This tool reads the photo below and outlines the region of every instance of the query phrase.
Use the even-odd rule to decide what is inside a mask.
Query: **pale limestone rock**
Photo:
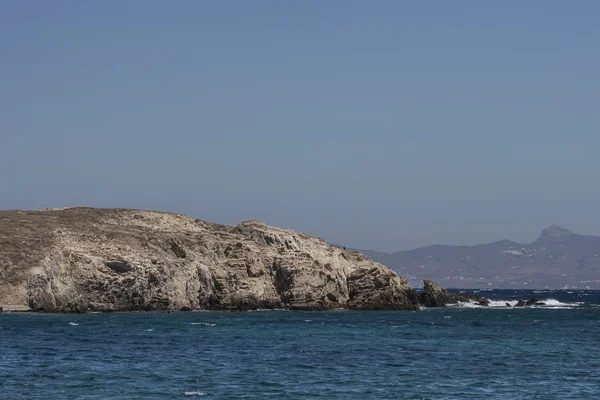
[[[321,239],[251,221],[232,226],[213,224],[176,214],[136,210],[116,209],[69,208],[43,211],[0,211],[0,304],[15,304],[28,305],[34,310],[63,312],[182,309],[241,310],[264,308],[282,308],[316,310],[344,308],[355,309],[418,309],[417,296],[404,279],[382,265],[366,259],[361,253],[348,251],[328,244]]]

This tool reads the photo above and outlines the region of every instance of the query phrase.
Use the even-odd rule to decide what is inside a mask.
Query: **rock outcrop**
[[[455,304],[461,302],[473,302],[482,306],[488,306],[490,300],[476,295],[467,293],[451,294],[447,290],[428,280],[424,280],[424,287],[423,292],[419,293],[419,303],[428,308],[439,307],[445,307],[449,304]]]
[[[566,237],[573,236],[572,232],[558,225],[554,224],[543,230],[539,237],[538,237],[537,241],[543,241],[547,239],[565,238]]]
[[[530,306],[542,306],[546,305],[546,303],[536,300],[538,299],[532,298],[531,299],[525,300],[519,300],[515,306],[517,307]]]
[[[0,211],[0,304],[27,305],[34,311],[65,312],[147,310],[244,310],[264,308],[282,308],[306,310],[347,309],[418,310],[418,295],[409,286],[406,280],[384,266],[366,259],[362,254],[329,245],[321,239],[251,221],[232,226],[209,223],[177,214],[135,210],[119,209],[68,208],[42,211]]]

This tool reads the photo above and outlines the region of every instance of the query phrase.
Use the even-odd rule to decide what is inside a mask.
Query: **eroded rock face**
[[[434,307],[444,307],[448,304],[452,303],[451,295],[447,290],[442,288],[434,283],[428,280],[424,280],[424,285],[423,292],[419,293],[419,302],[424,306],[429,308]]]
[[[66,312],[182,309],[241,310],[264,308],[284,308],[309,310],[343,309],[417,309],[417,295],[408,285],[407,281],[382,265],[368,260],[361,254],[329,245],[321,239],[251,221],[232,226],[213,224],[175,214],[135,210],[113,209],[72,208],[46,211],[0,211],[0,304],[23,304],[37,311]]]

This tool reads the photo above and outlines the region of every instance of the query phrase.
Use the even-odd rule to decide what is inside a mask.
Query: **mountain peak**
[[[538,239],[555,238],[564,237],[569,236],[573,234],[572,232],[559,226],[560,225],[553,224],[547,228],[542,231]]]

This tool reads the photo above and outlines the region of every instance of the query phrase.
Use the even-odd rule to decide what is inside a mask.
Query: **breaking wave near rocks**
[[[498,309],[515,308],[564,309],[600,308],[600,291],[594,290],[582,290],[578,291],[574,290],[570,291],[562,290],[491,290],[484,293],[478,293],[489,299],[489,304],[484,306],[474,301],[470,302],[459,302],[448,307],[484,309],[482,308]]]
[[[456,307],[471,308],[511,308],[518,307],[545,308],[555,308],[560,309],[573,308],[582,306],[582,303],[564,303],[554,299],[547,299],[543,300],[536,300],[536,303],[530,304],[518,305],[520,301],[514,300],[501,300],[491,301],[487,306],[483,306],[474,302],[460,302],[455,305]]]

